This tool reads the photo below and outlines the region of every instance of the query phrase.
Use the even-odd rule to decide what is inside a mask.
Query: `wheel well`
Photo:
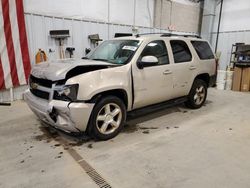
[[[92,97],[90,101],[97,103],[95,102],[97,102],[103,97],[113,95],[111,96],[115,96],[121,99],[124,103],[127,109],[128,105],[128,99],[126,91],[122,89],[113,89],[115,90],[110,90],[99,93]]]
[[[209,78],[210,80],[209,74],[205,73],[203,74],[201,74],[195,77],[197,78],[194,79],[199,79],[204,81],[207,85],[208,87],[209,85]]]

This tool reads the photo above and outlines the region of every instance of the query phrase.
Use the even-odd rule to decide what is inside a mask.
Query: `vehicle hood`
[[[34,65],[32,68],[31,74],[35,77],[48,80],[55,81],[64,79],[67,77],[69,78],[74,76],[88,72],[102,69],[116,66],[109,63],[107,63],[103,61],[97,61],[85,59],[81,59],[77,60],[73,59],[68,59],[64,60],[61,60],[44,62]]]

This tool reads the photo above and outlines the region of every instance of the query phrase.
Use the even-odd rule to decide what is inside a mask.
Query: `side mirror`
[[[143,56],[141,60],[137,62],[137,65],[139,69],[143,69],[144,67],[153,66],[158,64],[158,59],[154,56]]]

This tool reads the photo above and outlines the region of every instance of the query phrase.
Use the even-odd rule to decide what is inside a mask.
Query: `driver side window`
[[[141,54],[140,59],[145,56],[155,56],[158,60],[158,65],[167,64],[169,64],[169,60],[166,46],[164,41],[160,40],[155,40],[157,41],[153,41],[147,44],[147,46],[146,46]]]

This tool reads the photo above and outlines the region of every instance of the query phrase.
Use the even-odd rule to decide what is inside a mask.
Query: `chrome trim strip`
[[[39,85],[38,84],[36,89],[39,90],[44,91],[50,93],[51,92],[51,88],[49,88]]]
[[[54,91],[56,84],[52,84],[52,88],[51,88],[49,97],[49,101],[53,100]]]

